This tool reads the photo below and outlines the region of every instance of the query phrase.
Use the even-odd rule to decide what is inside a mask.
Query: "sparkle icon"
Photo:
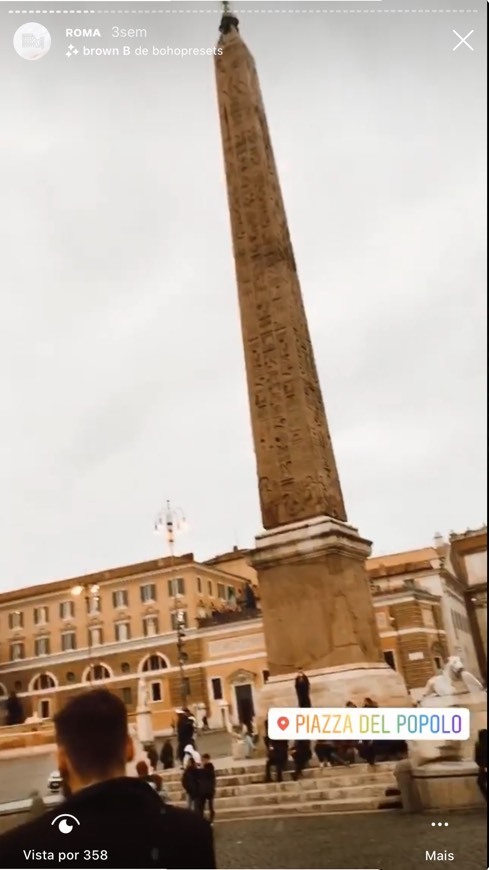
[[[68,58],[79,53],[78,49],[71,44],[70,44],[66,53],[66,55]]]

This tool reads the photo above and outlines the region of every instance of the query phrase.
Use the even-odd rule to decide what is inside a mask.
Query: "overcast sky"
[[[190,528],[177,547],[204,559],[237,545],[252,546],[260,521],[214,81],[212,57],[65,58],[66,45],[112,46],[111,25],[147,27],[149,37],[131,42],[150,47],[213,47],[219,22],[212,2],[208,14],[170,14],[170,5],[138,6],[166,12],[134,15],[19,15],[1,5],[0,79],[6,87],[1,96],[0,212],[1,266],[0,589],[7,589],[166,555],[166,543],[153,534],[153,520],[167,498],[186,511]],[[486,521],[485,408],[485,91],[484,3],[468,4],[480,14],[418,14],[349,12],[358,7],[328,3],[327,12],[281,13],[240,12],[241,32],[257,61],[349,518],[381,553],[429,545],[435,532],[462,531]],[[12,51],[13,32],[29,18],[50,27],[52,51],[40,61],[26,62]],[[70,40],[62,32],[67,25],[101,27],[103,39]],[[473,27],[472,50],[453,45]]]

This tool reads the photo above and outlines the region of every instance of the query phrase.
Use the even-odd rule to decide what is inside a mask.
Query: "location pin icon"
[[[289,724],[289,720],[286,716],[282,716],[278,718],[277,722],[278,726],[282,731],[286,730]]]

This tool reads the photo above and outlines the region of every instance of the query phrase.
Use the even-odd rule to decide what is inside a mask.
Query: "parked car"
[[[54,770],[49,776],[47,782],[47,788],[51,794],[58,794],[61,792],[62,784],[62,778],[58,770]]]

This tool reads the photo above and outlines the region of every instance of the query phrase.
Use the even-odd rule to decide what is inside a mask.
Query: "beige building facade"
[[[163,559],[16,591],[0,594],[0,700],[13,690],[21,698],[26,716],[48,719],[73,695],[91,685],[107,685],[123,699],[131,716],[136,710],[138,681],[142,676],[147,682],[155,732],[169,731],[184,690],[187,704],[200,714],[206,711],[211,728],[238,724],[244,708],[257,710],[259,695],[269,676],[256,577],[249,561],[250,551],[236,549],[199,564],[191,553],[174,559]],[[448,655],[461,652],[468,670],[483,677],[472,632],[474,617],[469,606],[477,607],[476,625],[483,628],[483,596],[487,586],[483,557],[461,561],[484,543],[482,538],[465,534],[433,547],[368,559],[367,566],[377,624],[385,662],[402,676],[415,700],[420,696],[428,679],[440,670]],[[185,665],[180,668],[174,619],[177,611],[185,613]],[[257,597],[257,610],[238,605],[248,582]]]

